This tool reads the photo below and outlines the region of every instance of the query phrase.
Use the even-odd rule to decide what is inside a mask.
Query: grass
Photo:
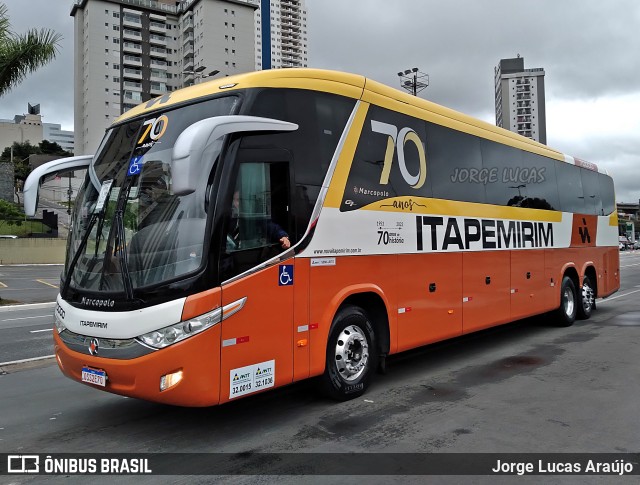
[[[8,225],[5,221],[0,221],[0,235],[15,235],[19,237],[29,237],[33,233],[38,233],[45,232],[48,228],[40,222],[27,220],[22,222],[22,225],[19,226],[15,225]]]

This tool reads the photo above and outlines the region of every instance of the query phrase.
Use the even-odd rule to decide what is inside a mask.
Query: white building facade
[[[501,59],[498,65],[494,70],[496,125],[530,138],[546,145],[546,117],[544,80],[545,72],[542,68],[524,69],[524,58],[519,57],[511,59]]]
[[[255,70],[255,42],[254,15],[260,0],[76,0],[70,13],[74,18],[74,126],[76,154],[94,154],[109,124],[122,113],[140,103],[197,82],[208,76],[224,76]]]
[[[256,56],[255,66],[257,70],[274,68],[303,67],[308,67],[307,16],[307,10],[304,0],[260,0],[260,8],[256,13],[256,42],[255,46]]]
[[[65,150],[74,153],[74,131],[62,130],[61,124],[49,123],[42,123],[43,134],[42,135],[43,140],[47,140],[51,142],[54,142],[61,146]]]
[[[74,151],[74,132],[66,130],[62,130],[61,124],[49,123],[42,122],[42,116],[39,114],[28,113],[23,115],[16,115],[13,120],[7,119],[0,119],[0,153],[15,142],[21,143],[28,142],[32,145],[36,146],[44,140],[57,143],[64,149],[73,153]]]
[[[38,145],[43,139],[43,132],[41,114],[26,114],[24,115],[16,115],[13,120],[8,119],[0,120],[0,154],[6,147],[10,147],[15,142],[21,143],[28,142],[33,145]]]

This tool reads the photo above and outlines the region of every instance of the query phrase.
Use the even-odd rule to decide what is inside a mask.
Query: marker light
[[[184,371],[181,370],[165,375],[160,378],[160,391],[163,391],[172,387],[179,383],[183,377],[183,372]]]

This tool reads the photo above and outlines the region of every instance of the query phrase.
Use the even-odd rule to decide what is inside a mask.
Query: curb
[[[9,371],[13,371],[24,370],[41,367],[45,366],[51,363],[55,362],[55,355],[45,356],[19,360],[0,363],[0,375],[4,375],[9,373]]]

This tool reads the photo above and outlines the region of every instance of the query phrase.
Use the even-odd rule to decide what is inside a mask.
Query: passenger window
[[[585,203],[584,194],[580,172],[574,165],[560,161],[556,161],[556,171],[559,189],[560,205],[560,209],[565,212],[581,213],[585,213]]]
[[[602,174],[598,174],[599,188],[600,193],[603,207],[602,206],[603,215],[608,215],[612,213],[616,210],[615,198],[613,182],[612,178],[606,175]]]
[[[288,249],[291,245],[289,226],[289,177],[288,162],[246,162],[240,163],[231,198],[230,208],[226,226],[226,243],[220,271],[224,280],[248,270]]]
[[[602,203],[599,186],[598,173],[588,169],[580,168],[582,185],[584,194],[585,210],[586,214],[604,215],[602,208]]]
[[[481,203],[486,203],[485,190],[486,179],[482,167],[481,145],[478,137],[435,124],[427,123],[427,149],[430,171],[428,176],[431,180],[434,198]]]

